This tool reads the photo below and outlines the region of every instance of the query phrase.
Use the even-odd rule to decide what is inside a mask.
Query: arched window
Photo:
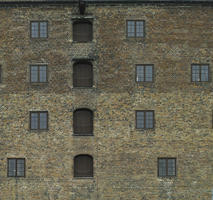
[[[73,123],[74,135],[93,135],[93,112],[91,110],[87,109],[79,109],[75,111],[74,110],[74,115],[73,119],[74,119]]]
[[[92,87],[93,83],[93,67],[91,63],[90,62],[86,62],[80,61],[82,62],[76,62],[73,66],[73,86],[76,87]]]
[[[89,155],[78,155],[74,157],[74,177],[93,177],[93,157]]]
[[[89,21],[82,20],[78,21],[75,21],[73,24],[73,41],[81,42],[85,42],[92,41],[93,34],[92,31],[93,33],[92,23]]]

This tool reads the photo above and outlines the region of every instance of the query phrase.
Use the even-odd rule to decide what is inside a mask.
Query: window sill
[[[205,84],[205,85],[211,82],[209,81],[191,81],[192,84],[199,85]]]
[[[70,41],[74,44],[79,44],[77,43],[83,44],[81,43],[86,43],[91,44],[96,42],[94,40],[90,41],[72,41],[74,40]]]
[[[191,82],[190,86],[193,87],[200,88],[203,87],[201,88],[209,87],[211,83],[210,81],[206,82]]]
[[[176,179],[178,177],[176,176],[158,176],[158,179],[168,179],[168,180],[172,179]]]
[[[154,127],[152,128],[134,128],[137,130],[154,130],[156,128]]]
[[[135,83],[139,86],[144,86],[149,85],[147,86],[153,85],[156,83],[154,82],[137,82]]]
[[[71,136],[78,136],[76,137],[81,136],[79,137],[84,136],[84,137],[87,136],[95,136],[92,134],[88,135],[90,134],[74,134]]]
[[[150,129],[152,128],[148,129],[143,129],[135,128],[135,131],[140,132],[155,132],[155,128],[154,128]]]
[[[145,39],[145,36],[137,36],[139,37],[135,36],[126,36],[127,39],[131,38],[129,39],[133,38],[138,39]]]
[[[155,82],[153,81],[136,81],[137,84],[153,84]]]
[[[139,42],[144,42],[146,38],[144,37],[127,37],[123,40],[125,41],[129,41],[128,42],[130,41]]]
[[[30,81],[29,86],[29,87],[34,88],[40,88],[47,87],[48,86],[48,82],[41,82],[43,83],[39,82],[35,83],[36,82],[32,83]]]
[[[48,132],[50,130],[48,129],[38,129],[40,130],[34,129],[29,129],[30,132]]]
[[[135,87],[137,88],[138,87],[139,88],[144,87],[147,88],[145,87],[150,88],[155,88],[155,82],[135,82]]]
[[[90,87],[72,87],[72,89],[96,89],[96,87],[92,86]]]
[[[48,40],[48,36],[47,38],[32,38],[31,36],[30,41],[47,41]]]
[[[47,82],[30,82],[29,81],[30,85],[34,86],[39,85],[47,85],[49,83]]]
[[[77,180],[83,179],[94,180],[94,177],[72,177]]]

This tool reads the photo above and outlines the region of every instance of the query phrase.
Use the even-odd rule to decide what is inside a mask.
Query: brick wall
[[[213,36],[213,8],[196,5],[175,6],[161,5],[130,5],[120,4],[115,6],[89,5],[86,9],[85,17],[93,20],[93,41],[88,43],[77,43],[72,41],[72,20],[78,18],[78,9],[75,5],[54,6],[8,7],[0,8],[0,64],[2,68],[2,81],[0,88],[0,200],[7,200],[117,200],[203,200],[211,199],[211,194],[213,178],[212,168],[213,164],[212,99],[212,81],[205,83],[191,83],[191,63],[207,63],[210,67],[210,76],[212,76]],[[72,66],[76,58],[91,58],[94,69],[94,87],[87,89],[79,89],[73,88],[72,79]],[[73,137],[73,111],[78,108],[88,108],[94,111],[94,136]],[[91,154],[94,159],[94,177],[89,179],[78,179],[73,177],[73,157],[79,154]],[[172,178],[158,178],[157,173],[157,157],[175,157],[177,161],[177,176]],[[46,110],[49,114],[49,131],[29,131],[29,111]],[[48,84],[42,85],[32,85],[29,81],[29,65],[35,63],[46,63],[48,67]],[[136,130],[135,125],[135,110],[155,110],[155,130]],[[26,178],[7,178],[7,158],[22,157],[26,159]],[[132,19],[145,20],[146,28],[146,38],[126,38],[126,20]],[[136,64],[154,64],[154,83],[135,83],[135,68]],[[38,40],[30,39],[30,24],[31,20],[48,20],[48,39]]]

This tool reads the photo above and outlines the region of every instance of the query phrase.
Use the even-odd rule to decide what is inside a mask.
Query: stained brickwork
[[[213,96],[212,91],[213,85],[212,78],[206,83],[191,83],[191,64],[210,64],[210,77],[212,77],[213,54],[213,8],[209,6],[193,5],[118,4],[114,5],[101,5],[91,4],[86,7],[86,12],[84,17],[93,21],[93,41],[88,43],[78,43],[72,41],[72,22],[79,17],[77,5],[46,5],[18,7],[0,7],[0,63],[2,70],[2,82],[0,88],[0,200],[7,200],[163,200],[206,200],[211,199],[211,191],[213,187],[213,148],[212,113]],[[94,76],[94,86],[90,88],[73,88],[72,77],[74,59],[92,59]],[[73,112],[79,108],[88,108],[94,112],[94,136],[73,136]],[[94,177],[85,179],[73,177],[74,168],[73,159],[78,154],[88,154],[93,156],[94,162]],[[157,157],[175,157],[177,162],[177,176],[172,178],[158,178],[157,173]],[[147,131],[135,129],[135,110],[155,110],[155,128]],[[48,111],[49,119],[48,130],[40,131],[31,131],[29,125],[29,111]],[[7,158],[26,158],[26,177],[22,178],[7,177]],[[30,84],[30,64],[48,64],[48,83],[42,84]],[[137,64],[154,64],[154,83],[135,83],[135,68]],[[145,20],[145,38],[126,38],[126,20]],[[48,39],[30,39],[30,23],[34,20],[48,21]]]

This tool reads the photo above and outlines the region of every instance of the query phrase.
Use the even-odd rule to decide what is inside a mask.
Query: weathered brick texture
[[[90,5],[86,7],[86,17],[93,18],[94,41],[87,43],[77,43],[72,41],[72,19],[79,17],[77,5],[52,6],[48,5],[17,7],[0,7],[0,63],[3,71],[0,91],[0,200],[150,200],[210,200],[213,187],[213,134],[212,123],[213,95],[212,90],[213,86],[212,77],[210,82],[197,84],[191,82],[191,63],[209,63],[211,78],[213,71],[213,7],[189,4],[185,5],[124,4],[110,5]],[[94,88],[80,89],[73,88],[72,79],[72,67],[74,58],[92,58],[94,70]],[[73,111],[78,108],[88,108],[94,111],[94,136],[87,136],[81,137],[73,136]],[[73,157],[82,153],[91,154],[94,159],[94,178],[88,179],[78,179],[73,177]],[[177,177],[168,179],[157,177],[157,157],[177,157]],[[49,131],[29,131],[29,111],[38,111],[41,110],[49,111]],[[48,67],[48,84],[42,85],[30,85],[29,80],[29,65],[35,63],[46,63]],[[155,129],[146,131],[136,130],[135,125],[135,110],[155,110]],[[7,178],[7,158],[22,157],[26,159],[26,178]],[[126,20],[135,19],[145,20],[146,26],[146,35],[144,39],[126,38]],[[135,64],[154,64],[154,83],[136,84],[135,79]],[[30,39],[30,20],[47,20],[49,29],[48,39]]]

